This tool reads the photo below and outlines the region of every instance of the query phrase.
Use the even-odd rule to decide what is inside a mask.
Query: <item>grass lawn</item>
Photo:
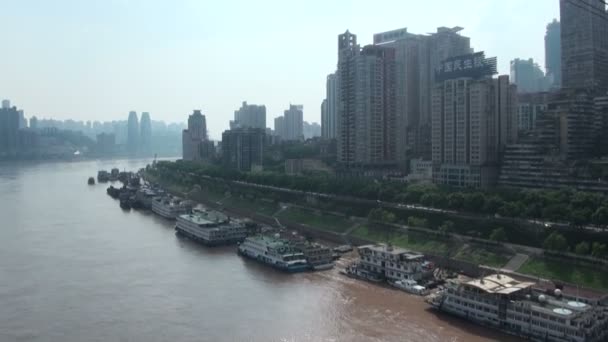
[[[347,219],[347,218],[330,214],[320,214],[317,212],[299,208],[291,207],[279,213],[278,218],[283,219],[297,223],[304,224],[311,227],[340,233],[344,232],[354,224],[354,223]]]
[[[582,264],[577,264],[563,260],[552,260],[540,258],[531,258],[517,271],[522,273],[549,279],[557,280],[601,290],[608,290],[608,273],[600,268]]]
[[[461,249],[454,257],[455,259],[488,266],[493,267],[499,268],[504,266],[509,260],[511,256],[503,253],[494,252],[483,246],[477,246],[473,245],[466,248]]]
[[[244,198],[240,198],[236,196],[232,196],[222,201],[223,205],[227,207],[231,206],[255,212],[259,214],[270,216],[276,212],[279,208],[275,203],[266,201],[258,200],[252,200]]]
[[[427,235],[418,233],[407,233],[371,228],[367,225],[363,225],[354,230],[351,235],[364,239],[380,242],[389,242],[396,246],[424,253],[442,254],[446,252],[450,247],[448,242],[439,240]]]

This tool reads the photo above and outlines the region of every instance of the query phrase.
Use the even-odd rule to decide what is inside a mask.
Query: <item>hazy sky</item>
[[[304,120],[320,122],[320,103],[324,97],[326,75],[335,70],[337,55],[337,35],[348,29],[357,35],[360,45],[370,44],[374,33],[405,27],[412,33],[434,32],[438,26],[463,26],[475,50],[485,50],[487,56],[498,56],[500,73],[508,73],[510,59],[532,57],[544,67],[544,36],[546,23],[559,16],[559,0],[427,0],[363,1],[319,0],[296,1],[280,0],[237,1],[71,0],[0,0],[0,45],[2,49],[0,61],[0,98],[8,98],[30,116],[95,120],[126,119],[130,110],[149,111],[154,120],[184,121],[194,108],[203,110],[211,137],[219,138],[243,100],[266,105],[268,126],[291,103],[304,105]]]

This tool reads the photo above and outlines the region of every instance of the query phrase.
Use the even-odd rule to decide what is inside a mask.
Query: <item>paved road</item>
[[[525,254],[517,253],[516,255],[512,257],[508,263],[503,267],[504,270],[511,271],[511,272],[516,271],[528,260],[529,256]]]

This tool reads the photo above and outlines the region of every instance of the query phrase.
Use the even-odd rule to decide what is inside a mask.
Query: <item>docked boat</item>
[[[333,253],[331,249],[323,245],[313,242],[304,241],[294,242],[294,246],[300,250],[303,254],[308,263],[313,270],[318,271],[326,270],[330,269],[334,267],[334,257]]]
[[[346,275],[350,277],[364,280],[376,283],[379,283],[384,281],[383,277],[377,273],[368,271],[362,267],[358,264],[353,264],[345,268],[341,273]]]
[[[378,273],[382,277],[389,281],[408,280],[422,281],[433,276],[434,265],[426,260],[425,255],[402,248],[384,244],[374,244],[356,247],[360,258],[359,263],[360,267],[370,272]]]
[[[113,198],[116,199],[119,197],[121,190],[120,188],[117,188],[111,185],[107,188],[107,194]]]
[[[275,236],[269,236],[260,234],[246,238],[238,247],[238,254],[266,264],[280,270],[292,273],[305,271],[311,269],[303,253],[288,242]]]
[[[110,174],[110,179],[111,181],[115,181],[118,180],[119,174],[120,172],[118,168],[112,168]]]
[[[161,197],[156,197],[152,199],[151,207],[152,211],[158,215],[167,219],[174,220],[180,215],[186,214],[188,212],[192,209],[192,202],[182,200],[181,198],[169,196],[163,196]]]
[[[158,195],[156,190],[151,188],[147,186],[143,186],[137,190],[135,194],[135,201],[138,208],[145,209],[151,209],[153,201]]]
[[[93,185],[95,184],[95,180],[94,177],[89,177],[88,180],[88,185]]]
[[[408,293],[423,296],[428,294],[428,290],[423,286],[419,285],[415,280],[407,279],[401,279],[403,280],[392,281],[388,283],[395,287]]]
[[[583,302],[576,296],[563,294],[561,289],[534,289],[535,283],[519,281],[505,275],[495,274],[453,285],[427,297],[426,301],[433,307],[443,312],[458,316],[481,325],[490,327],[535,341],[578,342],[593,342],[608,341],[608,307],[600,301],[594,303],[587,301]]]
[[[130,210],[132,207],[132,201],[131,196],[128,192],[124,192],[119,195],[119,199],[120,207],[125,210]]]
[[[103,170],[99,170],[101,171],[98,171],[97,180],[99,182],[106,182],[110,180],[110,175],[107,171]]]
[[[176,232],[182,235],[207,245],[213,246],[230,244],[243,241],[247,234],[247,228],[242,223],[235,221],[231,221],[229,217],[219,212],[211,210],[195,210],[190,214],[185,214],[177,216]]]

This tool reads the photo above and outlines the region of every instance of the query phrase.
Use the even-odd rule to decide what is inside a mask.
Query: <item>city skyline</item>
[[[410,32],[424,33],[433,32],[440,26],[462,26],[476,51],[485,51],[498,57],[500,73],[507,73],[510,60],[517,58],[533,58],[544,66],[544,37],[546,25],[559,15],[559,2],[552,0],[531,3],[519,1],[480,3],[476,1],[444,2],[440,5],[386,2],[382,8],[392,9],[376,17],[369,15],[369,4],[363,2],[349,3],[345,12],[345,3],[322,4],[329,14],[321,14],[316,5],[310,3],[287,7],[279,2],[256,4],[240,3],[244,11],[232,13],[235,4],[222,5],[212,17],[206,12],[207,4],[195,2],[178,4],[115,1],[97,5],[92,12],[90,6],[68,1],[50,4],[42,2],[35,8],[16,3],[7,5],[5,12],[9,14],[0,25],[15,34],[0,38],[3,45],[11,47],[12,53],[5,58],[4,82],[0,87],[0,97],[10,99],[26,110],[27,116],[49,117],[84,121],[122,119],[131,108],[144,108],[160,120],[182,123],[193,108],[202,109],[207,115],[211,138],[218,139],[227,127],[234,110],[244,101],[266,105],[269,124],[290,103],[304,104],[304,121],[320,122],[320,105],[324,97],[326,76],[336,68],[335,36],[347,29],[357,33],[361,45],[371,44],[375,33],[407,27]],[[295,53],[276,42],[291,42],[307,46]],[[517,25],[498,13],[517,13]],[[168,26],[153,25],[161,16]],[[226,22],[216,19],[229,14],[232,19]],[[244,59],[242,51],[257,51]],[[296,19],[291,14],[294,10],[301,14]],[[314,19],[318,26],[305,25]],[[252,20],[267,23],[252,25]],[[244,39],[255,36],[263,39]],[[275,30],[282,25],[286,30]]]

